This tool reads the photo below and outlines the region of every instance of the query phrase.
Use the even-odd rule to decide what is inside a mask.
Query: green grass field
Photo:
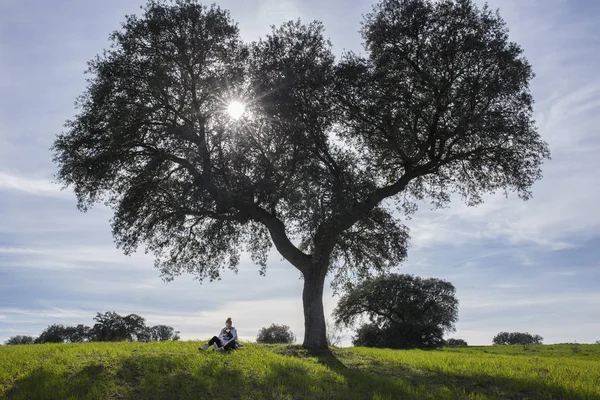
[[[298,346],[246,344],[243,349],[227,353],[197,350],[201,342],[123,343],[100,343],[0,346],[0,398],[15,399],[295,399],[600,399],[600,345],[559,345],[447,348],[433,351],[356,348],[334,348],[328,353],[310,353]]]

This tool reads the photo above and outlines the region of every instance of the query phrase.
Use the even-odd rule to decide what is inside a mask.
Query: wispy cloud
[[[56,197],[61,198],[73,198],[72,192],[68,191],[61,191],[60,186],[47,179],[0,171],[0,191],[16,191],[31,195]]]
[[[495,288],[504,289],[518,289],[527,287],[530,286],[525,284],[509,283],[500,283],[496,284],[492,284],[491,287]]]
[[[560,293],[560,295],[538,295],[534,297],[529,296],[528,293],[521,293],[516,295],[504,292],[495,294],[501,297],[500,301],[482,301],[481,296],[472,299],[468,298],[463,300],[461,304],[464,309],[485,309],[488,311],[501,309],[506,310],[520,309],[524,307],[543,306],[553,306],[559,304],[574,307],[584,305],[600,310],[600,297],[595,293]],[[501,290],[507,287],[500,287]],[[514,287],[509,288],[514,289]]]
[[[60,247],[48,248],[41,247],[37,248],[15,247],[0,247],[0,256],[12,256],[13,261],[4,265],[17,266],[23,268],[78,269],[93,269],[95,265],[103,265],[102,269],[107,269],[106,265],[113,265],[117,268],[126,265],[128,269],[136,269],[136,263],[151,263],[151,258],[140,254],[136,254],[132,257],[125,257],[113,246],[73,246],[66,243]]]

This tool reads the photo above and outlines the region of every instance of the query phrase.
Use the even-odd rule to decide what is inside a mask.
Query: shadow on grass
[[[16,381],[13,389],[9,390],[7,394],[7,399],[57,399],[80,398],[105,398],[106,389],[110,384],[103,365],[97,364],[91,364],[74,374],[68,374],[59,372],[55,369],[48,365],[38,367],[22,378]]]
[[[112,360],[108,363],[91,363],[77,372],[62,372],[49,366],[40,366],[22,378],[16,381],[12,389],[6,394],[8,399],[38,399],[42,400],[85,399],[219,399],[241,399],[240,390],[244,383],[243,375],[225,360],[215,357],[216,362],[202,365],[191,363],[178,364],[163,353],[156,355],[135,355]]]
[[[323,351],[306,351],[313,357],[317,358],[318,362],[336,372],[346,377],[347,382],[359,382],[363,387],[354,387],[351,392],[361,392],[369,397],[415,399],[430,398],[434,399],[443,398],[471,398],[477,395],[481,395],[485,398],[508,399],[554,399],[558,400],[577,399],[600,400],[600,394],[587,392],[583,393],[567,389],[554,383],[550,380],[510,378],[481,374],[454,374],[436,370],[418,370],[408,366],[401,366],[385,363],[372,359],[363,363],[365,370],[361,370],[359,361],[356,368],[352,368],[343,363],[330,349]],[[389,392],[395,390],[393,382],[405,382],[408,386],[400,385],[405,391]],[[378,389],[369,393],[364,390],[364,385]],[[428,388],[424,391],[418,388]]]
[[[324,374],[313,374],[307,369],[290,370],[287,366],[280,364],[273,365],[265,383],[272,387],[279,385],[280,390],[274,392],[272,398],[307,399],[337,399],[341,400],[382,399],[423,399],[423,395],[417,395],[410,386],[401,381],[387,378],[369,372],[351,369],[345,365],[330,352],[318,352],[306,351],[308,357],[316,357],[319,363],[326,367],[329,371]]]
[[[282,355],[263,364],[241,367],[244,353],[207,354],[189,353],[171,357],[166,354],[133,354],[100,362],[92,361],[77,371],[61,369],[51,365],[40,366],[15,382],[13,389],[6,393],[8,399],[221,399],[345,399],[462,399],[479,395],[483,398],[512,399],[597,399],[596,395],[568,391],[550,381],[503,378],[481,374],[463,375],[431,370],[418,370],[410,366],[394,365],[342,349],[321,352],[307,351],[295,345],[275,352]],[[315,362],[326,368],[316,372],[314,366]],[[304,359],[308,362],[294,362],[294,358]]]

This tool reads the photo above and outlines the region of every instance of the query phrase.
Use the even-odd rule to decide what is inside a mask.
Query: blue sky
[[[55,170],[49,149],[65,120],[75,115],[74,100],[84,90],[86,62],[108,46],[108,34],[119,26],[125,14],[138,12],[143,0],[1,0],[0,5],[0,343],[17,334],[36,335],[51,323],[92,325],[94,313],[112,310],[122,314],[136,313],[146,317],[148,324],[168,324],[181,331],[182,339],[203,339],[213,335],[230,315],[243,338],[253,340],[261,327],[276,323],[289,325],[300,341],[303,335],[300,274],[277,254],[270,256],[267,277],[261,277],[248,258],[243,258],[238,275],[225,271],[222,281],[200,284],[187,275],[165,284],[142,249],[129,258],[114,247],[108,223],[112,213],[101,205],[84,214],[76,210],[75,196],[51,183]],[[597,208],[600,191],[600,135],[600,76],[597,71],[600,60],[600,2],[583,0],[493,0],[488,3],[499,10],[511,29],[511,39],[521,44],[537,75],[531,86],[536,101],[535,114],[541,135],[549,144],[554,158],[543,166],[544,178],[533,186],[534,199],[524,202],[513,196],[487,196],[485,204],[471,209],[455,199],[447,209],[433,210],[425,203],[408,223],[412,236],[408,259],[397,271],[448,280],[455,285],[460,303],[457,331],[450,336],[466,339],[469,344],[488,344],[499,331],[525,331],[542,335],[547,343],[600,341],[600,213]],[[238,21],[243,38],[251,41],[268,32],[270,25],[297,18],[322,21],[338,55],[343,49],[361,51],[360,16],[369,11],[372,1],[230,0],[217,2]],[[327,314],[335,307],[336,299],[328,288],[323,299]],[[349,344],[351,332],[345,332],[345,344]]]

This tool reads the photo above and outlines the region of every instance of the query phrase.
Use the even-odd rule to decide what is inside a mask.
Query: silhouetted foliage
[[[93,337],[95,341],[140,341],[144,342],[160,340],[158,338],[166,337],[164,332],[171,330],[167,337],[171,338],[175,337],[173,328],[162,325],[150,328],[145,325],[145,319],[137,314],[130,314],[124,317],[114,312],[105,312],[104,314],[98,313],[94,319],[96,322],[91,331]],[[170,339],[160,339],[164,341]]]
[[[445,344],[448,346],[453,347],[461,347],[468,346],[467,342],[464,340],[463,339],[449,338],[446,342]]]
[[[91,327],[80,324],[76,326],[69,326],[65,328],[65,337],[66,341],[74,343],[85,342],[92,340],[92,332]]]
[[[147,327],[137,333],[137,341],[143,342],[158,341],[164,341],[169,340],[176,341],[180,339],[179,335],[180,331],[175,331],[173,327],[164,325],[155,325],[157,326]]]
[[[67,329],[63,325],[59,324],[54,324],[49,326],[36,338],[35,343],[43,344],[44,343],[62,343],[67,341],[67,335],[68,337]]]
[[[31,336],[22,335],[19,335],[11,337],[3,344],[8,345],[14,345],[31,344],[35,343],[35,338]]]
[[[120,341],[131,340],[131,337],[129,333],[125,322],[122,316],[121,316],[115,312],[108,311],[103,314],[99,313],[93,318],[96,322],[92,328],[92,334],[95,341]]]
[[[81,211],[103,201],[115,210],[112,226],[117,245],[128,255],[142,244],[157,257],[155,264],[166,280],[187,272],[201,279],[217,280],[223,268],[237,269],[240,251],[245,247],[264,273],[271,244],[302,273],[306,347],[323,348],[327,345],[322,299],[325,276],[332,273],[334,289],[351,279],[387,271],[405,258],[409,231],[389,207],[394,201],[407,215],[415,211],[417,200],[429,200],[438,207],[449,203],[452,193],[459,193],[469,206],[480,203],[485,192],[514,191],[527,200],[532,184],[541,177],[541,164],[550,153],[535,129],[529,85],[533,73],[519,46],[509,40],[505,22],[487,7],[480,8],[471,0],[381,0],[363,22],[364,56],[346,53],[337,65],[320,23],[287,22],[256,43],[244,44],[229,13],[216,6],[204,7],[194,0],[149,1],[141,16],[128,16],[121,29],[111,34],[111,47],[89,63],[90,83],[78,103],[79,112],[53,144],[53,159],[58,165],[57,181],[74,188]],[[224,114],[229,100],[246,101],[248,113],[236,122]]]
[[[149,327],[145,326],[144,328],[137,333],[137,341],[142,342],[150,342],[154,340],[153,338],[153,334],[152,327]]]
[[[83,342],[92,340],[92,333],[90,327],[84,325],[72,326],[65,326],[61,324],[54,324],[49,326],[35,339],[35,343],[41,344],[46,343]]]
[[[359,326],[356,332],[356,336],[354,336],[352,341],[353,345],[357,346],[374,347],[392,347],[388,345],[389,340],[393,338],[394,334],[390,332],[386,329],[382,329],[372,322],[371,324],[363,324]]]
[[[157,325],[150,328],[152,333],[152,339],[155,341],[167,341],[169,340],[176,341],[180,339],[179,335],[180,331],[175,331],[173,327],[164,325]]]
[[[124,319],[127,335],[128,336],[127,340],[136,341],[138,340],[138,335],[143,334],[146,327],[144,318],[136,314],[130,314],[122,318]]]
[[[179,334],[172,326],[160,325],[149,327],[145,326],[145,319],[137,314],[130,314],[124,317],[115,312],[108,311],[104,313],[97,313],[95,318],[96,324],[91,328],[82,324],[75,326],[66,326],[59,324],[54,324],[49,326],[36,338],[29,336],[16,336],[9,339],[5,344],[56,343],[72,342],[70,343],[93,341],[136,341],[145,342],[171,340],[175,341],[180,339]]]
[[[543,338],[539,335],[535,334],[533,335],[528,333],[514,332],[509,333],[507,332],[499,332],[493,339],[493,345],[524,345],[543,344]]]
[[[458,301],[455,297],[455,288],[451,283],[433,278],[426,279],[404,274],[390,274],[364,280],[355,286],[349,287],[338,303],[333,312],[337,324],[353,326],[364,317],[368,317],[370,323],[361,325],[352,341],[355,346],[402,348],[434,348],[444,345],[443,334],[454,330],[454,325],[458,318]]]
[[[291,331],[289,326],[285,325],[279,325],[272,323],[269,327],[265,327],[261,328],[258,334],[256,339],[257,343],[274,344],[289,344],[294,343],[295,339],[294,335]]]

